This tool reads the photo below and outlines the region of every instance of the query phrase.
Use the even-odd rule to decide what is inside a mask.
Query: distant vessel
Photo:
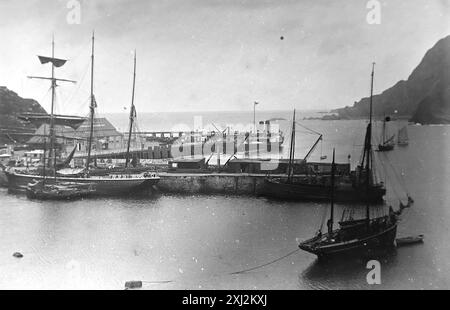
[[[409,144],[409,140],[408,136],[407,127],[405,126],[398,131],[398,135],[397,144],[400,146],[406,146]]]
[[[128,171],[130,139],[128,141],[125,169],[116,173],[112,173],[100,175],[93,175],[90,170],[90,164],[94,125],[94,112],[97,105],[95,99],[93,92],[94,40],[94,34],[92,40],[91,71],[90,122],[90,133],[88,141],[88,151],[85,170],[81,173],[75,175],[63,176],[59,175],[57,170],[55,144],[54,113],[53,115],[54,105],[56,81],[70,81],[55,78],[54,73],[55,67],[63,66],[66,60],[60,59],[54,57],[54,40],[52,43],[52,57],[45,57],[39,56],[41,63],[51,62],[52,66],[52,74],[51,78],[43,77],[34,77],[40,79],[51,80],[52,100],[50,119],[50,148],[48,164],[53,176],[47,176],[46,170],[47,162],[44,158],[44,168],[42,173],[38,171],[31,172],[25,171],[11,167],[5,171],[8,181],[8,186],[11,191],[31,189],[28,187],[37,181],[42,181],[42,186],[34,186],[34,193],[44,195],[50,193],[48,188],[63,188],[66,194],[77,190],[76,185],[69,188],[63,187],[69,183],[80,185],[79,191],[84,192],[86,184],[91,185],[92,194],[103,195],[114,195],[132,192],[139,189],[148,188],[158,182],[160,178],[156,173],[144,172],[137,174],[132,174]],[[134,67],[132,99],[130,115],[130,132],[132,127],[133,121],[136,116],[136,111],[134,105],[134,94],[136,71],[136,53],[134,59]]]
[[[395,135],[390,136],[392,137],[387,138],[386,135],[386,122],[388,122],[390,121],[390,117],[386,116],[388,117],[384,117],[383,122],[383,127],[381,140],[383,141],[378,145],[378,151],[382,152],[386,151],[390,151],[394,149],[395,141],[394,143]]]
[[[369,199],[366,200],[366,215],[364,219],[354,219],[351,215],[347,218],[339,222],[339,228],[333,229],[334,220],[335,184],[335,158],[333,149],[333,155],[330,192],[330,216],[327,222],[327,232],[322,234],[322,226],[314,237],[299,244],[299,248],[310,253],[317,255],[319,259],[329,258],[337,256],[358,256],[367,254],[379,249],[386,249],[394,246],[399,218],[403,208],[407,206],[400,204],[400,209],[396,212],[389,206],[389,213],[383,216],[374,218],[370,218],[370,206]],[[370,175],[372,161],[371,140],[372,114],[372,102],[374,65],[373,63],[372,74],[370,109],[370,115],[365,144],[365,149],[367,149],[367,155],[365,158],[365,166],[366,176]],[[365,177],[365,188],[368,193],[370,189],[370,178]],[[413,200],[408,199],[408,207]]]
[[[295,132],[295,110],[294,112],[290,151],[289,164],[286,178],[274,177],[266,177],[263,195],[284,200],[329,200],[331,182],[330,175],[323,175],[319,176],[315,174],[301,175],[294,175]],[[363,171],[364,158],[369,157],[368,153],[372,151],[366,143],[364,149],[361,165],[354,172],[349,175],[340,175],[335,178],[335,187],[334,197],[335,201],[344,202],[359,202],[368,200],[373,203],[382,202],[386,191],[382,182],[375,182],[371,167],[368,171]],[[323,139],[321,134],[304,159],[306,161],[317,145]],[[369,179],[369,189],[367,192],[364,183],[364,179]],[[371,128],[368,128],[366,134],[366,142],[371,132]]]

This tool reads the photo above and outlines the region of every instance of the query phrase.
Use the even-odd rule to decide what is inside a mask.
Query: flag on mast
[[[55,58],[48,57],[42,56],[38,56],[39,60],[40,60],[41,64],[45,64],[49,62],[51,62],[55,67],[59,67],[63,66],[66,62],[67,60]]]

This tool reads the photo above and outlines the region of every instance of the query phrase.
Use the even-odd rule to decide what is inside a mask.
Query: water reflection
[[[377,260],[382,267],[382,273],[389,272],[390,266],[397,264],[397,250],[394,248],[378,252],[363,258],[353,258],[343,257],[324,260],[315,259],[304,271],[299,274],[299,281],[302,286],[306,286],[312,289],[366,289],[377,288],[376,286],[370,285],[366,282],[366,277],[370,270],[366,267],[369,260]]]

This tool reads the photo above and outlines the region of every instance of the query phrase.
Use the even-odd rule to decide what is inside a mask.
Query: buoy
[[[125,284],[125,288],[130,289],[137,288],[141,288],[142,286],[142,281],[127,281]]]
[[[12,255],[17,258],[22,258],[23,256],[24,255],[19,252],[16,252]]]

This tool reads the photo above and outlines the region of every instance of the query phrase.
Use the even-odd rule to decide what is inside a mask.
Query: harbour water
[[[399,197],[404,199],[406,190],[416,200],[411,208],[404,211],[398,230],[398,237],[421,234],[426,236],[423,244],[399,248],[393,252],[377,258],[381,264],[381,285],[368,285],[366,279],[366,260],[341,262],[337,264],[319,264],[313,255],[299,251],[277,262],[247,273],[235,274],[231,273],[267,263],[295,250],[299,241],[314,234],[328,208],[326,203],[281,202],[264,198],[240,196],[174,195],[157,194],[151,197],[98,198],[66,202],[52,202],[30,201],[24,196],[8,194],[6,189],[0,189],[0,289],[123,289],[126,280],[144,280],[144,289],[423,289],[450,289],[450,245],[449,238],[450,216],[448,183],[450,185],[450,161],[449,126],[421,126],[409,125],[408,130],[410,142],[406,147],[396,147],[394,151],[376,154],[377,171],[388,187],[387,202],[397,209]],[[352,165],[358,162],[366,123],[362,121],[303,121],[299,118],[302,124],[324,134],[324,146],[318,147],[312,160],[319,160],[320,153],[330,156],[332,147],[336,147],[337,162],[346,162],[350,153]],[[297,154],[302,157],[315,139],[312,135],[298,133]],[[354,206],[357,214],[363,215],[364,206]],[[19,259],[12,256],[17,250],[25,256]],[[338,220],[343,206],[339,205],[336,214]],[[392,128],[400,128],[400,123],[392,122]],[[377,137],[380,127],[379,123],[373,136]],[[163,128],[147,128],[155,131]],[[289,112],[284,116],[289,119]]]

